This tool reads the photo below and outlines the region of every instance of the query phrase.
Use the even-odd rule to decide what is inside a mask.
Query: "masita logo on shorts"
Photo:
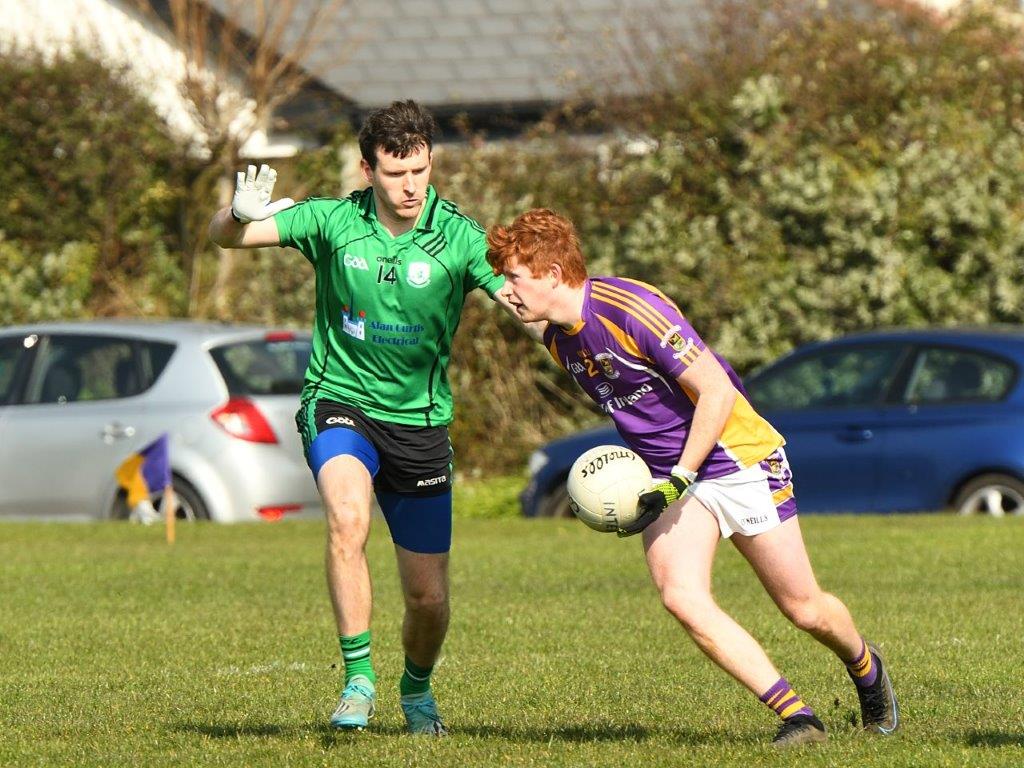
[[[447,475],[443,473],[443,475],[436,477],[418,481],[416,485],[418,487],[429,487],[441,484],[447,481]]]
[[[345,267],[368,271],[369,267],[365,258],[346,253],[344,253],[343,262]]]
[[[332,416],[325,419],[325,424],[329,426],[343,425],[355,427],[355,423],[351,418],[344,416]]]

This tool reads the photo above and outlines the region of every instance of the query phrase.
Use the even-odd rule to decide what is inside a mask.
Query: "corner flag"
[[[144,522],[151,522],[157,517],[150,499],[153,494],[171,485],[171,472],[169,454],[169,442],[167,433],[163,433],[155,440],[137,452],[127,457],[116,470],[115,476],[120,486],[126,490],[128,508]]]

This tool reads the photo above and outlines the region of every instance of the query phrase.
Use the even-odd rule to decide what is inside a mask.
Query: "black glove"
[[[630,523],[617,529],[617,535],[624,538],[641,532],[649,525],[656,520],[667,507],[685,494],[692,481],[684,477],[673,474],[666,481],[654,486],[648,491],[639,496],[637,509],[638,513],[636,518]]]

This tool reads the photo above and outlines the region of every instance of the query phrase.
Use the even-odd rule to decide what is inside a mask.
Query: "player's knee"
[[[448,593],[442,589],[434,588],[411,591],[405,595],[405,604],[408,611],[418,614],[427,614],[437,616],[446,616],[449,610]]]
[[[710,596],[699,591],[673,584],[666,584],[660,589],[663,606],[690,632],[699,631],[704,624],[713,606]]]
[[[781,606],[784,614],[794,626],[808,633],[817,634],[825,628],[826,616],[822,600],[813,598],[805,598],[786,602]]]
[[[325,503],[329,546],[334,550],[343,552],[353,548],[361,550],[365,544],[368,534],[369,527],[368,512],[356,501],[344,499],[337,499]]]

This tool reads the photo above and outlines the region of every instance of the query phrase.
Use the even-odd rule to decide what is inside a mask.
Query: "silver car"
[[[50,323],[0,328],[0,517],[106,519],[127,517],[128,510],[114,472],[127,457],[168,432],[174,488],[179,502],[179,517],[231,523],[321,513],[319,496],[302,454],[294,418],[311,343],[309,333],[186,321],[151,322],[110,320],[73,323]]]

